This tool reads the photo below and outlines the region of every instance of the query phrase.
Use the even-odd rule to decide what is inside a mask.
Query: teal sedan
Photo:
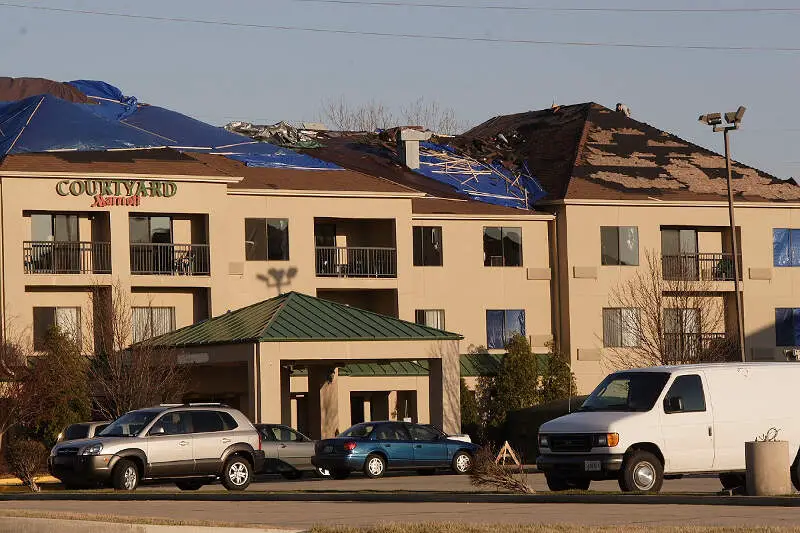
[[[354,471],[362,471],[369,478],[383,477],[387,470],[416,470],[421,474],[432,474],[438,469],[450,469],[459,474],[467,474],[471,470],[473,458],[479,448],[476,444],[452,438],[431,426],[392,421],[362,423],[351,427],[335,438],[318,441],[315,447],[315,454],[312,460],[313,466],[330,471],[335,479],[344,479]]]

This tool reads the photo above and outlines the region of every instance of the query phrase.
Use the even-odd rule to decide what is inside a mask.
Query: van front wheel
[[[657,457],[649,452],[641,450],[636,450],[628,455],[623,463],[623,467],[620,473],[619,482],[620,489],[624,492],[659,492],[663,483],[663,466]]]

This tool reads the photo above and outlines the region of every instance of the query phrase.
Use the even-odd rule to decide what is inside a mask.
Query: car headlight
[[[619,444],[619,433],[609,433],[605,434],[594,435],[594,439],[593,446],[600,447],[613,447]]]
[[[54,446],[50,451],[50,457],[51,457],[55,456],[57,451],[57,447]]]
[[[102,444],[95,444],[90,446],[83,449],[80,453],[82,455],[99,455],[103,448]]]
[[[540,434],[538,438],[539,442],[539,447],[542,448],[548,448],[549,446],[549,439],[547,435]]]

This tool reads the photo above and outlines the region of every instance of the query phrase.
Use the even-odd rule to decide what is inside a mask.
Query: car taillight
[[[258,450],[261,451],[262,449],[262,436],[260,432],[261,431],[257,432],[258,438]]]
[[[352,452],[357,447],[357,443],[354,441],[348,441],[343,444],[345,451]]]

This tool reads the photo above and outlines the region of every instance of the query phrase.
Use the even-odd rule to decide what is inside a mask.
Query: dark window
[[[64,440],[70,440],[83,439],[89,437],[89,426],[86,424],[74,424],[66,428],[64,432]]]
[[[649,411],[654,405],[670,376],[668,373],[654,372],[618,372],[608,376],[599,384],[585,401],[579,410],[584,411]]]
[[[314,224],[315,242],[315,247],[334,247],[336,244],[336,225],[332,223],[323,223],[319,222]]]
[[[416,266],[442,266],[443,262],[442,233],[441,227],[435,227],[417,226],[413,228],[413,264]]]
[[[779,267],[800,266],[800,229],[791,229],[782,228],[778,229],[773,229],[773,252],[774,266]]]
[[[272,426],[271,431],[275,439],[276,440],[282,442],[305,442],[307,439],[293,430],[285,426]]]
[[[188,412],[183,412],[177,411],[164,414],[153,426],[150,431],[150,434],[157,433],[157,428],[161,427],[164,431],[163,434],[169,435],[186,434],[191,433],[191,414]]]
[[[683,406],[682,412],[702,412],[706,410],[702,381],[699,375],[684,375],[676,378],[670,388],[664,399],[665,411],[669,412],[668,406],[672,398],[681,398]]]
[[[509,340],[516,334],[525,335],[525,310],[487,310],[486,314],[487,330],[487,347],[491,349],[504,349]]]
[[[800,309],[796,308],[776,308],[775,313],[776,346],[800,346]]]
[[[76,307],[33,307],[33,319],[34,351],[42,351],[46,349],[45,342],[48,332],[53,328],[58,328],[61,332],[66,334],[73,338],[76,342],[80,342],[80,333],[81,329],[80,316],[80,308]]]
[[[639,330],[639,323],[640,317],[638,309],[628,308],[603,308],[603,342],[605,347],[635,347],[640,345]]]
[[[484,227],[484,266],[522,266],[522,232],[521,228],[513,227]]]
[[[620,227],[612,226],[601,226],[601,265],[618,265],[635,266],[639,265],[639,256],[638,227],[632,227],[624,226]]]
[[[410,425],[410,432],[412,436],[415,441],[423,441],[430,442],[438,440],[441,434],[431,428],[419,425]]]
[[[219,432],[224,430],[224,425],[222,419],[216,411],[191,411],[193,433]]]
[[[31,219],[32,231],[31,229],[32,241],[79,242],[79,232],[78,215],[66,214],[32,214]]]
[[[135,244],[150,243],[158,243],[167,244],[172,243],[172,218],[165,216],[131,216],[129,219],[129,224],[130,242]]]
[[[224,430],[231,430],[235,429],[239,426],[232,415],[226,412],[219,412],[219,414],[222,419],[224,427]]]
[[[262,426],[258,428],[263,440],[272,442],[276,440],[275,436],[270,426]]]
[[[431,309],[433,310],[415,310],[415,322],[418,324],[438,329],[445,330],[445,315],[444,310]]]
[[[289,240],[288,219],[265,219],[245,218],[245,257],[247,261],[289,260]]]
[[[412,440],[408,432],[402,424],[391,423],[389,424],[384,424],[378,427],[375,432],[376,434],[375,440],[406,441]]]
[[[289,238],[288,219],[267,219],[267,228],[268,260],[289,260]]]

